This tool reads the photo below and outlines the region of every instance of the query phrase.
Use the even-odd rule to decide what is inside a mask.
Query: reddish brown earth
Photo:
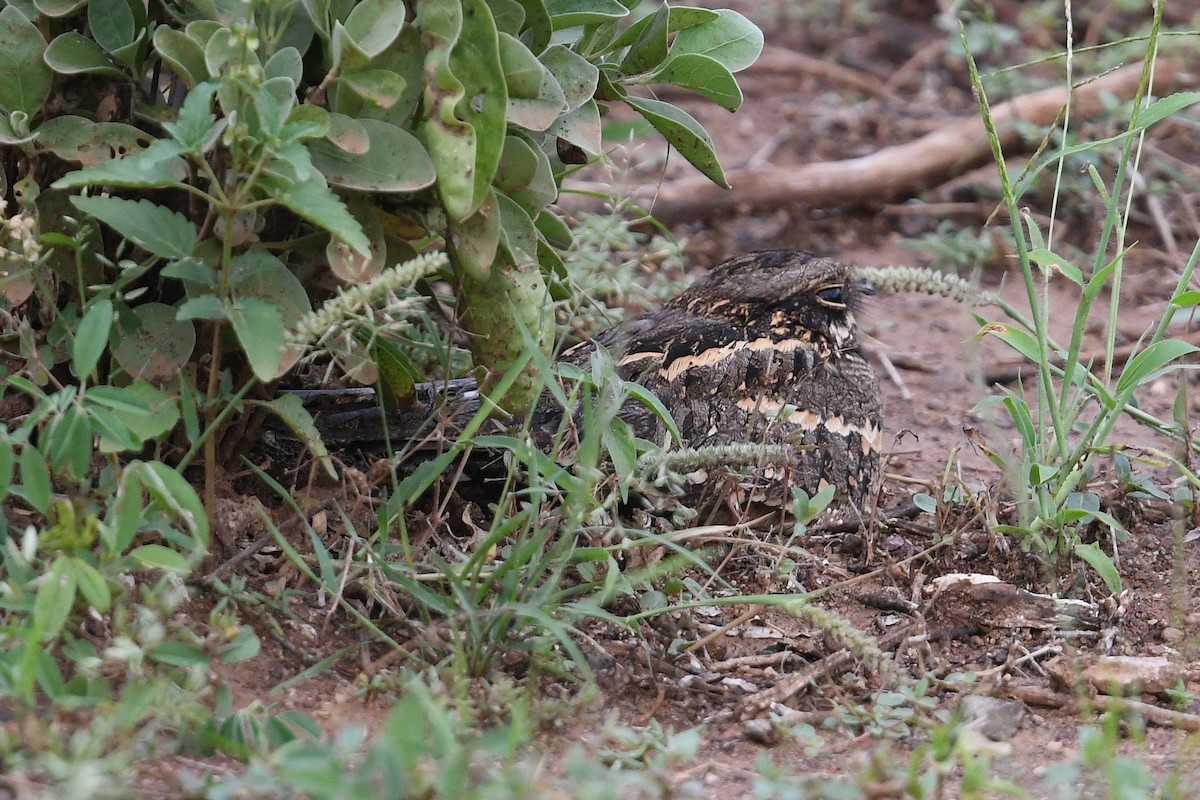
[[[1130,528],[1118,556],[1125,596],[1115,599],[1083,564],[1064,561],[1054,575],[1013,540],[989,535],[980,513],[1012,523],[1012,506],[1000,475],[979,445],[1010,455],[1014,431],[998,415],[977,412],[979,401],[998,392],[985,378],[1007,369],[1011,388],[1021,361],[993,340],[979,341],[974,313],[999,322],[1001,312],[919,295],[888,295],[873,299],[861,320],[883,384],[892,452],[881,507],[903,507],[915,490],[939,495],[944,485],[958,485],[974,500],[936,521],[926,515],[856,534],[807,539],[791,577],[763,577],[749,590],[829,590],[815,603],[845,617],[870,637],[913,626],[895,661],[915,678],[971,671],[982,673],[975,690],[1005,695],[1010,682],[1052,687],[1043,670],[1049,654],[1005,670],[1002,664],[1045,645],[1060,645],[1068,666],[1102,653],[1167,657],[1182,668],[1189,697],[1178,710],[1195,712],[1198,618],[1196,544],[1179,545],[1172,532],[1173,509],[1166,504],[1124,501],[1107,471],[1090,486]],[[813,9],[822,4],[732,2],[766,29],[768,47],[805,55],[815,62],[744,72],[745,106],[735,115],[672,95],[706,124],[725,165],[789,166],[865,155],[977,113],[955,35],[938,28],[935,3],[911,0],[865,14],[856,3],[837,4],[837,14]],[[750,797],[757,758],[764,753],[794,775],[862,779],[869,797],[898,797],[906,756],[924,737],[901,738],[882,751],[879,740],[844,729],[824,732],[825,746],[810,756],[798,742],[756,743],[732,717],[747,701],[730,683],[687,681],[689,658],[660,654],[650,670],[626,642],[602,640],[615,662],[599,665],[605,707],[636,728],[654,721],[679,730],[707,722],[700,754],[674,777],[696,782],[705,797]],[[994,167],[983,165],[930,185],[915,204],[901,198],[866,208],[775,208],[676,225],[697,270],[733,252],[770,247],[811,249],[862,265],[929,264],[931,253],[905,244],[948,220],[954,228],[998,230],[1005,216],[983,228],[999,194]],[[1200,229],[1196,210],[1196,174],[1165,159],[1197,159],[1195,116],[1154,129],[1144,171],[1166,209],[1135,201],[1128,241],[1139,243],[1128,258],[1116,344],[1129,345],[1157,320]],[[1101,607],[1112,646],[1065,642],[1055,631],[982,626],[965,633],[960,623],[977,609],[950,599],[931,603],[930,580],[950,572],[985,573],[1032,591],[1067,593]],[[282,636],[264,635],[264,655],[225,674],[241,701],[264,697],[270,688],[356,638],[345,617],[310,598],[292,603],[298,620]],[[695,654],[705,666],[738,656],[779,654],[779,662],[730,673],[763,690],[838,647],[811,624],[771,610],[748,620]],[[1036,797],[1059,796],[1040,781],[1051,767],[1076,752],[1088,714],[1033,706],[1021,729],[997,751],[992,774],[1011,778]],[[377,725],[392,701],[386,692],[364,695],[355,687],[364,663],[351,659],[278,697],[279,708],[300,708],[331,728],[353,721]],[[1026,61],[1060,46],[1061,24],[1040,25],[1026,3],[1000,2],[995,13],[1017,41],[979,60],[984,70]],[[832,702],[860,703],[888,681],[853,661],[790,701],[819,727]],[[1099,201],[1070,173],[1055,235],[1060,252],[1092,251]],[[1121,745],[1161,778],[1176,767],[1195,774],[1195,743],[1176,731],[1155,727]],[[660,144],[646,142],[618,160],[627,185],[646,185],[694,174],[676,153],[664,163]],[[1025,292],[1002,238],[979,268],[985,288],[1005,283],[1004,296],[1020,308]],[[1138,29],[1139,18],[1105,9],[1074,21],[1078,37],[1095,44]],[[1000,99],[1055,82],[1057,70],[1045,64],[990,79],[989,93]],[[296,575],[280,573],[280,554],[268,551],[238,568],[255,586],[306,587]],[[544,740],[550,754],[561,754],[566,742],[597,742],[601,715],[593,710]],[[683,615],[656,622],[649,641],[668,644],[678,627],[727,623],[744,609],[722,609],[717,617]],[[1078,295],[1061,280],[1050,286],[1053,331],[1065,340]],[[224,505],[236,548],[264,533],[237,498]],[[1176,384],[1168,377],[1143,390],[1137,398],[1145,410],[1169,417]],[[1117,428],[1112,443],[1171,450],[1165,439],[1129,422]],[[740,580],[770,558],[769,549],[738,547],[726,575]],[[1044,225],[1051,210],[1049,189],[1038,189],[1023,202]],[[1106,297],[1088,330],[1085,352],[1101,351]],[[1088,124],[1086,135],[1100,137],[1120,129],[1120,116]],[[918,614],[883,608],[883,602],[915,601]],[[933,694],[938,709],[952,709],[959,696]],[[1166,470],[1140,469],[1162,486],[1172,478]],[[1194,386],[1187,406],[1192,420],[1200,405]],[[1067,796],[1099,796],[1078,785]],[[896,365],[895,379],[884,374],[884,358]],[[1079,67],[1090,75],[1102,69],[1093,63]],[[1183,53],[1195,43],[1168,44]]]

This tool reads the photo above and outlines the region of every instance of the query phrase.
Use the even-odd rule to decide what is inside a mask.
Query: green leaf
[[[1029,251],[1028,256],[1031,261],[1037,263],[1043,269],[1051,272],[1059,272],[1080,287],[1084,287],[1084,281],[1082,271],[1062,256],[1048,249],[1042,248],[1034,248]]]
[[[345,21],[345,29],[360,50],[369,58],[375,57],[389,48],[399,35],[405,22],[406,8],[404,0],[361,0],[354,5],[353,9]]]
[[[340,81],[369,103],[378,108],[390,108],[402,97],[406,86],[405,80],[394,71],[382,69],[371,69],[342,75]]]
[[[46,16],[55,18],[68,16],[76,12],[86,4],[87,0],[33,0],[33,4],[37,11]]]
[[[45,51],[44,58],[47,65],[57,73],[65,75],[90,74],[121,80],[127,79],[127,75],[113,58],[93,40],[73,31],[69,31],[54,38]]]
[[[85,414],[73,403],[48,425],[44,434],[45,441],[44,446],[54,471],[75,479],[81,479],[87,475],[92,449],[92,431]]]
[[[73,366],[76,376],[82,380],[89,380],[103,351],[107,346],[113,319],[113,305],[111,300],[104,298],[91,303],[77,328],[73,345]]]
[[[729,188],[722,169],[716,157],[714,145],[708,134],[695,119],[680,109],[666,102],[629,96],[625,101],[643,116],[683,157],[703,174],[722,188]]]
[[[1173,339],[1168,339],[1153,343],[1130,359],[1126,364],[1117,382],[1116,393],[1119,396],[1126,392],[1131,392],[1136,388],[1156,378],[1173,367],[1172,363],[1188,355],[1195,353],[1199,348],[1185,341]]]
[[[102,185],[121,188],[155,188],[172,187],[184,182],[188,175],[187,165],[179,156],[181,151],[176,143],[164,140],[157,140],[141,153],[117,160],[107,161],[88,168],[71,172],[53,183],[51,188],[62,189],[77,188],[93,185]]]
[[[629,14],[628,8],[616,0],[545,0],[545,7],[555,31],[574,26],[595,24],[622,19]]]
[[[148,200],[128,200],[116,197],[77,196],[71,198],[71,203],[85,213],[105,223],[123,237],[150,253],[168,259],[180,259],[192,256],[195,252],[198,234],[194,225],[182,215]]]
[[[429,154],[417,139],[409,133],[394,125],[374,119],[362,119],[358,121],[366,133],[369,142],[367,152],[360,154],[350,153],[323,140],[312,141],[308,145],[313,163],[329,181],[335,185],[360,191],[410,193],[432,185],[438,177]]]
[[[195,491],[187,481],[175,470],[160,462],[136,462],[139,466],[141,482],[158,506],[170,512],[181,521],[194,538],[197,551],[202,552],[206,550],[209,540],[209,524],[203,505]]]
[[[112,594],[106,580],[96,568],[83,559],[76,556],[71,556],[71,566],[76,578],[78,593],[86,603],[100,613],[106,613],[111,605]]]
[[[7,435],[0,435],[0,503],[4,502],[7,498],[12,485],[15,469],[16,460],[11,440]]]
[[[666,58],[668,51],[668,32],[670,16],[670,6],[664,2],[654,14],[650,15],[649,21],[642,26],[638,35],[620,65],[622,71],[627,75],[635,75],[653,70]]]
[[[1176,92],[1153,102],[1138,115],[1137,124],[1139,130],[1143,130],[1160,122],[1174,115],[1185,108],[1200,102],[1200,91]]]
[[[113,349],[113,357],[132,378],[153,381],[174,378],[187,362],[195,346],[195,328],[191,322],[177,319],[175,307],[160,303],[143,303],[132,310],[132,319],[127,330],[125,321],[117,326],[115,333],[116,344]]]
[[[672,55],[690,53],[709,56],[723,65],[731,72],[737,72],[751,66],[761,53],[764,41],[762,31],[748,19],[735,11],[722,9],[717,11],[717,18],[679,32],[671,48]]]
[[[295,47],[288,46],[277,50],[267,61],[263,66],[263,76],[266,81],[276,77],[285,77],[290,79],[294,85],[300,85],[303,79],[303,58],[300,51]]]
[[[4,77],[0,82],[0,107],[11,114],[20,110],[31,118],[38,114],[50,91],[53,73],[42,57],[47,46],[43,35],[33,23],[13,5],[9,4],[0,10],[0,72]]]
[[[248,297],[228,303],[226,313],[257,379],[265,382],[273,380],[280,375],[285,339],[283,316],[279,305],[260,297]]]
[[[101,530],[101,539],[105,546],[107,555],[112,556],[123,554],[132,543],[141,525],[144,508],[144,494],[138,469],[127,469],[122,472],[116,494]]]
[[[577,109],[561,116],[547,129],[546,133],[559,138],[580,148],[588,154],[593,156],[600,155],[602,147],[602,132],[599,108],[595,100],[589,100]]]
[[[140,546],[130,551],[129,556],[143,568],[156,569],[181,575],[188,575],[191,571],[191,567],[187,559],[176,551],[162,545],[154,544]]]
[[[549,160],[544,151],[522,136],[510,135],[507,140],[495,181],[496,187],[522,207],[532,217],[538,216],[544,208],[557,199],[558,189]]]
[[[937,508],[937,503],[936,499],[927,493],[917,493],[912,496],[912,500],[919,510],[928,514],[932,514],[936,512]]]
[[[549,127],[566,108],[565,96],[555,77],[546,66],[534,56],[522,42],[507,34],[500,34],[498,39],[500,55],[508,91],[508,123],[533,131],[542,131]]]
[[[695,92],[730,111],[737,111],[743,100],[743,95],[734,76],[724,65],[707,55],[684,53],[670,58],[652,77],[653,81],[669,83]]]
[[[501,224],[501,245],[509,254],[513,264],[519,266],[528,265],[537,263],[537,234],[531,217],[520,205],[503,193],[497,193]]]
[[[179,148],[179,152],[197,155],[203,153],[214,140],[211,116],[212,99],[217,90],[217,84],[213,82],[204,82],[192,89],[186,97],[175,121],[163,123],[163,127],[173,137]]]
[[[1100,547],[1097,543],[1085,544],[1077,541],[1073,548],[1073,552],[1090,566],[1104,582],[1109,591],[1115,596],[1122,593],[1120,576],[1112,560]]]
[[[79,163],[87,167],[141,152],[155,141],[154,137],[135,127],[122,123],[98,123],[81,116],[64,115],[46,121],[38,129],[38,143],[65,161]]]
[[[1200,305],[1200,291],[1191,290],[1181,292],[1171,299],[1171,303],[1176,306],[1182,308]]]
[[[50,508],[51,494],[51,483],[49,471],[42,453],[32,444],[27,443],[23,445],[19,459],[19,465],[21,480],[21,495],[34,509],[43,514],[47,514]]]
[[[210,77],[205,61],[203,46],[193,38],[182,32],[167,25],[159,25],[155,30],[153,36],[154,49],[169,66],[175,74],[179,76],[187,87],[192,88]]]
[[[420,5],[417,23],[423,33],[427,51],[425,71],[430,76],[425,87],[426,120],[419,129],[436,169],[438,191],[448,215],[455,220],[462,220],[474,213],[484,199],[498,163],[506,131],[508,99],[499,52],[498,33],[486,4],[479,0],[428,0]]]
[[[133,432],[140,447],[144,442],[159,439],[173,430],[181,416],[179,399],[144,381],[136,381],[125,387],[91,387],[85,397],[85,405],[101,404],[109,408],[118,421]],[[106,452],[119,452],[123,449],[134,448],[116,448],[117,441],[106,442],[101,440],[100,449]],[[89,413],[95,413],[90,406]]]
[[[138,24],[128,0],[88,0],[88,22],[92,36],[97,44],[107,52],[112,53],[134,42],[138,33]]]
[[[237,630],[232,640],[220,648],[218,652],[218,659],[221,663],[230,664],[246,661],[258,655],[261,650],[261,642],[252,627],[242,627]]]
[[[599,80],[599,68],[577,53],[562,45],[556,44],[545,49],[538,58],[554,77],[563,92],[565,104],[565,111],[572,111],[593,100]]]
[[[202,294],[187,300],[178,307],[174,318],[181,321],[200,319],[215,320],[221,320],[226,319],[226,309],[220,298],[213,294]]]
[[[365,255],[370,255],[370,243],[360,226],[337,196],[319,181],[309,181],[293,185],[273,195],[275,201],[312,223],[324,229],[359,253]],[[263,184],[269,183],[264,177]]]
[[[305,288],[288,267],[277,257],[267,251],[250,251],[236,256],[231,260],[229,282],[234,300],[256,297],[269,301],[283,313],[285,328],[291,328],[301,316],[311,311],[311,303]]]
[[[269,401],[251,401],[263,406],[279,417],[322,465],[328,475],[333,479],[337,479],[337,473],[311,414],[296,395],[288,394],[281,394]]]
[[[154,661],[164,664],[182,667],[189,667],[206,666],[210,664],[210,660],[205,650],[199,646],[176,640],[168,640],[159,643],[150,649],[150,656]]]
[[[70,558],[63,554],[59,554],[50,568],[41,578],[36,593],[33,610],[33,620],[43,642],[55,639],[61,631],[73,607],[76,593],[76,577]]]

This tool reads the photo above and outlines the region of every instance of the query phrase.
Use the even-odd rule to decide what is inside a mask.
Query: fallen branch
[[[981,118],[964,117],[909,143],[888,147],[864,157],[798,166],[732,170],[726,175],[733,188],[724,191],[701,176],[689,177],[652,187],[653,198],[632,198],[666,225],[752,208],[771,208],[790,203],[802,203],[814,207],[839,207],[892,202],[937,185],[992,158]],[[1024,95],[992,107],[992,116],[1004,148],[1012,150],[1021,143],[1025,125],[1045,127],[1055,122],[1068,97],[1066,88],[1056,87]],[[1106,109],[1105,97],[1132,98],[1141,78],[1141,64],[1131,64],[1076,88],[1071,100],[1074,120],[1098,115]],[[1180,65],[1164,58],[1156,67],[1158,90],[1173,83]],[[571,188],[601,193],[608,191],[606,186],[590,184]]]

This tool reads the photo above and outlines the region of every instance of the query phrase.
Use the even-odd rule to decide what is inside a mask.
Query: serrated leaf
[[[74,31],[69,31],[58,36],[49,43],[44,55],[45,62],[54,72],[65,75],[90,74],[121,80],[128,77],[112,57],[94,41]]]
[[[308,181],[300,184],[294,184],[275,193],[274,200],[310,222],[327,231],[361,254],[367,255],[370,251],[370,243],[356,220],[350,215],[345,206],[329,188],[318,181]],[[264,178],[264,185],[269,182]]]
[[[652,81],[669,83],[695,92],[730,111],[738,110],[743,100],[743,95],[733,74],[721,63],[707,55],[685,53],[672,57],[652,75]]]
[[[630,96],[625,101],[643,116],[683,157],[703,174],[722,188],[729,188],[722,169],[717,159],[713,142],[701,125],[691,116],[677,107],[665,102]]]
[[[100,185],[122,188],[159,188],[176,186],[187,178],[187,166],[179,156],[181,151],[175,141],[157,140],[140,154],[104,162],[81,170],[72,171],[52,184],[52,188],[61,189],[79,188],[94,185]]]
[[[100,356],[106,348],[113,320],[113,305],[111,300],[104,298],[91,303],[76,330],[72,358],[75,375],[82,380],[90,380]]]
[[[212,100],[218,88],[216,82],[204,82],[194,87],[188,94],[174,122],[165,122],[163,126],[175,141],[180,152],[198,155],[204,152],[206,145],[213,141]]]
[[[761,53],[764,41],[762,31],[744,16],[732,10],[723,9],[717,11],[717,18],[679,32],[671,47],[671,54],[681,55],[687,53],[706,55],[721,63],[731,72],[737,72],[751,66]]]
[[[355,190],[374,192],[414,192],[433,184],[438,177],[429,154],[415,137],[396,126],[375,119],[363,119],[358,121],[366,132],[369,140],[368,150],[360,155],[347,152],[322,140],[308,143],[313,163],[332,184]]]
[[[20,11],[10,3],[0,10],[0,73],[4,76],[0,83],[0,107],[11,114],[20,110],[31,118],[37,115],[49,94],[54,74],[43,58],[47,45],[41,31]]]
[[[103,222],[125,238],[153,255],[169,259],[180,259],[192,256],[195,250],[198,234],[194,225],[182,215],[148,200],[128,200],[116,197],[77,196],[71,198],[71,203],[85,213]]]

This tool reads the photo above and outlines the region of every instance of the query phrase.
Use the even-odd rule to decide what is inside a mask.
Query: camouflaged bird
[[[784,445],[790,456],[785,463],[767,462],[754,475],[718,482],[687,493],[686,502],[745,510],[757,502],[789,508],[794,486],[813,494],[830,484],[836,488],[832,518],[846,518],[866,510],[879,469],[881,444],[881,402],[877,380],[858,347],[855,311],[872,288],[847,265],[805,252],[762,251],[727,259],[661,309],[631,318],[564,352],[558,362],[586,367],[599,346],[606,348],[623,380],[637,382],[655,394],[675,420],[685,447],[740,444]],[[305,396],[334,395],[333,405],[315,414],[317,428],[330,448],[412,439],[435,418],[443,436],[454,437],[481,404],[475,380],[465,379],[438,384],[419,384],[413,406],[382,418],[369,389],[357,390],[357,399],[336,391],[305,392]],[[666,425],[644,404],[630,401],[620,411],[637,437],[665,444]],[[546,391],[533,414],[531,431],[538,444],[547,444],[563,421],[563,408]]]
[[[794,486],[813,494],[831,483],[836,491],[831,510],[839,517],[862,512],[869,502],[880,464],[882,409],[878,382],[859,348],[854,311],[873,289],[848,266],[807,252],[764,251],[728,258],[664,308],[627,320],[564,352],[559,361],[586,366],[599,344],[609,351],[621,378],[641,384],[656,395],[676,422],[684,445],[693,448],[740,443],[790,445],[788,463],[766,465],[758,475],[733,487],[733,495],[714,499],[745,508],[748,501],[789,508]],[[637,436],[662,444],[666,439],[665,425],[646,405],[628,401],[620,413]],[[534,413],[535,424],[553,425],[561,418],[561,409],[546,407]]]

